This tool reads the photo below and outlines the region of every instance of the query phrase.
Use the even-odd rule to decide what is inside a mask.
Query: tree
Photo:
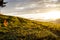
[[[3,1],[5,0],[0,0],[0,7],[5,7],[6,5],[4,4],[8,3]]]

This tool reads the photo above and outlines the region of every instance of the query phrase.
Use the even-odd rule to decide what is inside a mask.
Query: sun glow
[[[53,19],[54,20],[60,18],[60,12],[55,10],[56,11],[51,11],[47,13],[44,15],[44,19]]]
[[[38,19],[49,20],[54,20],[60,18],[60,11],[54,10],[56,11],[51,11],[44,13],[40,13],[32,14],[28,14],[20,15],[20,17],[22,17],[30,19]]]

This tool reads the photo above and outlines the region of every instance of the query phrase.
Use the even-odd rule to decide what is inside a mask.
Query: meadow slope
[[[49,22],[41,22],[27,19],[23,18],[15,17],[16,16],[11,16],[1,15],[0,13],[0,40],[60,40],[60,24],[57,24]]]

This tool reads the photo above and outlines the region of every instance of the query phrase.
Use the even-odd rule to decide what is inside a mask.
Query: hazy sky
[[[31,14],[36,13],[35,15],[39,13],[46,12],[48,12],[48,10],[56,10],[54,9],[59,10],[60,10],[59,8],[60,6],[60,0],[6,0],[4,1],[8,2],[6,6],[7,7],[1,8],[1,12],[4,14],[15,15],[20,15],[27,14]],[[31,16],[32,15],[30,15],[30,16]],[[39,15],[39,17],[40,17],[40,16]]]
[[[2,12],[4,12],[4,13],[19,13],[19,14],[24,14],[24,13],[36,13],[36,12],[42,12],[42,9],[43,11],[48,10],[44,8],[47,8],[47,7],[52,7],[52,5],[53,5],[53,7],[56,7],[56,6],[60,5],[59,3],[60,2],[60,0],[5,0],[6,2],[8,2],[6,7],[1,9]],[[58,3],[58,5],[52,4],[52,3],[56,3],[57,4]],[[49,4],[50,4],[50,5]],[[52,5],[51,4],[52,4]],[[45,10],[44,10],[45,9]]]

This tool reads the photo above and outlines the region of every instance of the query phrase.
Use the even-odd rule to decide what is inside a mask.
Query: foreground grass
[[[10,16],[0,15],[0,40],[60,40],[60,24],[56,24],[48,22],[40,22],[32,20],[28,20],[28,19],[21,18]],[[4,23],[4,22],[5,19],[8,23],[6,27],[3,23]]]

